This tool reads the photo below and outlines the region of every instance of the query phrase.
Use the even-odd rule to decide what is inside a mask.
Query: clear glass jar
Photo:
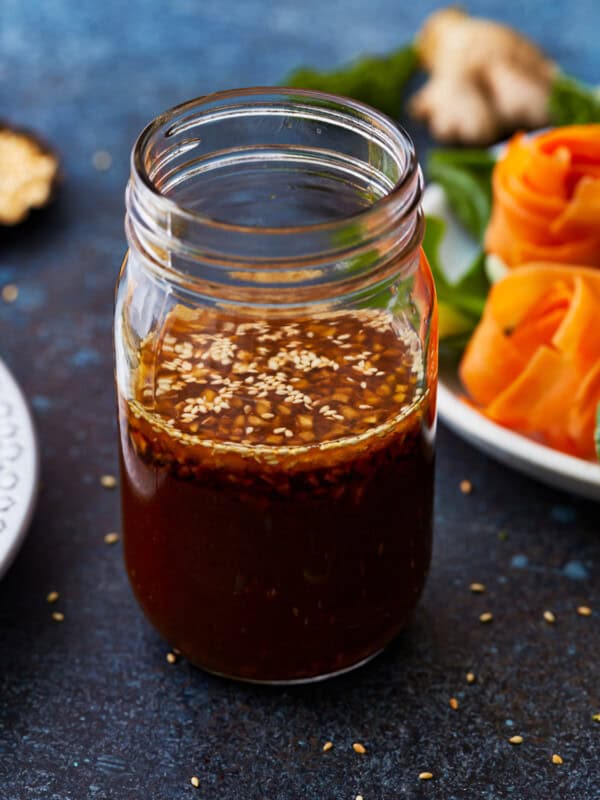
[[[250,681],[291,682],[322,678],[357,666],[379,652],[401,629],[423,590],[431,553],[437,342],[435,295],[431,274],[422,252],[421,174],[410,139],[391,120],[361,103],[313,92],[279,89],[247,89],[206,96],[168,111],[146,127],[134,147],[128,188],[126,226],[129,248],[118,283],[115,326],[125,559],[131,583],[144,612],[164,637],[193,663],[215,673]]]

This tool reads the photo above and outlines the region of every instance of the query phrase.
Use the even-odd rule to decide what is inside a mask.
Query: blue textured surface
[[[0,800],[179,800],[183,798],[297,798],[386,800],[396,798],[555,800],[597,800],[600,796],[600,726],[590,719],[600,708],[600,552],[598,507],[546,489],[498,466],[442,430],[439,443],[435,557],[428,588],[411,627],[385,655],[358,673],[325,685],[289,691],[248,688],[213,679],[183,663],[167,665],[164,645],[142,618],[128,588],[118,547],[106,547],[102,536],[119,525],[117,493],[99,487],[99,474],[117,470],[110,338],[112,290],[123,251],[123,193],[131,144],[141,127],[158,112],[184,99],[219,88],[275,82],[298,63],[332,66],[365,50],[384,51],[409,38],[435,3],[382,0],[244,2],[132,0],[95,3],[3,0],[0,10],[0,108],[4,117],[37,130],[62,151],[66,179],[56,204],[19,229],[0,233],[0,283],[17,282],[21,294],[14,305],[0,304],[0,351],[31,397],[41,437],[44,487],[32,529],[20,556],[0,586]],[[521,26],[569,71],[600,82],[600,6],[596,0],[509,3],[490,0],[469,7]],[[45,595],[59,589],[65,623],[52,624]],[[108,172],[95,171],[91,155],[100,148],[113,155]],[[485,596],[471,596],[467,587],[473,579],[489,585]],[[592,618],[577,617],[574,608],[582,602],[596,607]],[[462,477],[473,480],[475,492],[466,498],[457,489]],[[496,618],[490,626],[479,625],[477,615],[490,608]],[[554,627],[540,621],[546,607],[558,615]],[[359,757],[350,746],[361,740],[369,752]],[[526,738],[519,748],[506,743],[517,732]],[[422,769],[435,773],[426,785],[416,779]],[[478,682],[468,687],[463,676],[473,668]],[[564,757],[562,767],[550,763],[553,751]],[[336,746],[324,755],[320,746],[329,738]],[[461,702],[458,712],[448,708],[451,695]],[[190,775],[200,776],[200,790],[190,786]]]

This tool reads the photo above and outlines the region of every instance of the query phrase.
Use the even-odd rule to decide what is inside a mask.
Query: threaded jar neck
[[[403,130],[384,115],[359,102],[311,91],[265,88],[221,92],[193,100],[164,113],[146,127],[133,148],[127,196],[126,230],[130,248],[158,276],[193,293],[234,302],[269,304],[292,304],[351,295],[411,274],[416,269],[423,230],[421,205],[422,177],[411,140]]]

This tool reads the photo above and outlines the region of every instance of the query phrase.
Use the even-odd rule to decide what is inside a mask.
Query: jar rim
[[[401,127],[379,111],[357,101],[321,92],[281,87],[254,87],[218,92],[185,102],[159,115],[140,134],[133,149],[131,177],[126,192],[126,233],[131,248],[156,275],[193,293],[250,302],[294,303],[318,296],[351,297],[415,272],[424,227],[421,205],[422,175],[411,138]],[[335,194],[334,216],[306,224],[286,226],[285,210],[293,211],[293,206],[281,205],[284,224],[280,227],[241,224],[220,220],[178,201],[189,196],[202,203],[228,198],[228,188],[220,195],[203,192],[211,181],[211,171],[237,177],[261,162],[277,172],[280,164],[299,164],[299,174],[324,175],[345,182],[358,203],[339,213]],[[262,223],[260,207],[248,206]]]
[[[174,106],[154,118],[140,133],[134,145],[131,156],[132,175],[140,181],[145,189],[165,210],[170,210],[182,218],[224,232],[247,233],[256,236],[271,236],[307,234],[336,229],[345,224],[365,222],[370,218],[382,214],[403,204],[406,189],[419,171],[416,151],[411,138],[404,128],[384,113],[365,103],[344,96],[313,90],[284,87],[261,86],[219,91],[197,97]],[[260,96],[289,101],[293,98],[331,105],[353,115],[356,123],[363,121],[385,135],[387,144],[392,146],[397,164],[403,159],[404,167],[392,188],[367,207],[351,214],[330,220],[300,225],[290,225],[278,227],[247,225],[219,220],[179,203],[160,191],[146,167],[145,154],[151,138],[181,115],[220,103],[224,109],[230,101]],[[181,130],[181,126],[177,126],[175,130]]]

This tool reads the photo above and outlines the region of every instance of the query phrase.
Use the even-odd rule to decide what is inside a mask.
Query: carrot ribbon
[[[465,350],[459,369],[461,379],[471,398],[489,418],[505,426],[537,438],[555,448],[585,458],[593,458],[595,414],[600,400],[600,271],[584,266],[533,263],[512,271],[491,289],[481,320]]]
[[[485,236],[485,250],[498,255],[510,268],[534,261],[546,261],[600,267],[600,124],[564,126],[534,136],[516,135],[510,140],[502,157],[498,161],[492,174],[493,204],[491,217]]]

